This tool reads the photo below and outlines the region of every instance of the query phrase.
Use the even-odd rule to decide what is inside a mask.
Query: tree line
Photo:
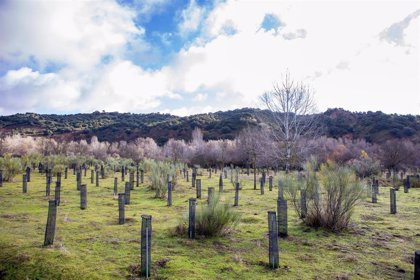
[[[0,139],[0,154],[3,156],[7,154],[19,157],[34,154],[45,156],[54,155],[91,157],[104,161],[108,158],[128,158],[138,161],[148,159],[168,160],[206,167],[220,167],[232,164],[236,166],[255,168],[269,168],[286,169],[284,154],[286,147],[273,139],[271,128],[263,124],[258,126],[248,127],[241,131],[235,139],[213,140],[204,141],[201,129],[197,128],[193,131],[190,141],[170,139],[161,147],[151,138],[141,138],[128,142],[123,140],[116,142],[99,141],[95,136],[88,141],[84,140],[74,141],[58,141],[52,138],[24,136],[17,134]],[[400,170],[412,168],[420,168],[420,144],[416,144],[409,140],[402,140],[392,139],[380,144],[373,144],[363,140],[350,140],[343,138],[338,139],[323,136],[315,138],[301,138],[290,152],[290,169],[301,169],[304,163],[312,157],[316,157],[319,163],[324,163],[329,160],[341,163],[346,163],[366,169],[373,167],[391,170]]]
[[[244,108],[235,110],[182,117],[173,116],[168,114],[137,114],[110,112],[99,112],[87,114],[61,115],[36,114],[30,113],[7,116],[0,116],[0,135],[9,135],[18,133],[27,136],[50,136],[58,140],[62,139],[69,140],[88,140],[96,135],[100,141],[114,142],[122,140],[133,141],[140,137],[152,137],[159,146],[163,145],[171,138],[189,140],[193,129],[197,127],[202,128],[204,140],[235,139],[240,131],[248,126],[258,125],[262,118],[268,125],[272,122],[269,111],[251,108]],[[368,142],[375,143],[381,143],[393,138],[400,139],[408,139],[419,142],[420,138],[420,123],[419,116],[390,114],[379,112],[351,112],[341,109],[330,109],[322,113],[317,113],[318,122],[321,127],[320,135],[333,138],[341,138],[364,139]]]

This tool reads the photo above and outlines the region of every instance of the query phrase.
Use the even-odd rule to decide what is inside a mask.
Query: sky
[[[265,108],[259,97],[281,81],[287,72],[295,81],[307,84],[314,94],[318,110],[322,112],[329,108],[342,108],[352,111],[378,111],[401,114],[420,114],[420,1],[302,1],[160,0],[47,1],[25,0],[0,0],[0,115],[30,112],[63,114],[94,111],[146,113],[153,112],[168,113],[181,116],[247,107]]]

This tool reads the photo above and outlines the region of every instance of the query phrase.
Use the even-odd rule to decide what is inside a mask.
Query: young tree
[[[247,156],[247,161],[252,165],[254,174],[254,187],[255,189],[257,184],[256,171],[259,163],[265,162],[263,160],[267,161],[267,151],[275,154],[275,150],[268,150],[270,141],[270,137],[269,136],[270,132],[266,126],[259,126],[247,127],[241,131],[238,137],[238,140],[241,152]],[[265,155],[265,157],[262,156]]]
[[[385,168],[394,172],[404,167],[409,166],[413,164],[413,157],[415,154],[415,146],[411,141],[407,140],[403,140],[391,139],[393,140],[388,140],[384,143],[381,146],[380,156],[381,162]]]
[[[192,164],[206,165],[207,149],[207,144],[203,139],[203,134],[200,128],[196,127],[192,132],[192,138],[190,143],[189,144],[190,148],[189,153],[189,157]]]
[[[186,144],[184,140],[176,140],[172,138],[170,138],[165,144],[163,148],[163,152],[165,156],[165,157],[169,158],[174,162],[178,162],[182,159],[186,149]]]
[[[68,145],[67,151],[67,155],[87,155],[89,151],[89,145],[86,140],[80,140],[79,142],[73,141],[69,142]]]
[[[104,160],[106,159],[108,154],[107,154],[109,146],[109,143],[107,142],[99,142],[98,138],[95,136],[94,135],[91,139],[91,141],[89,147],[89,153],[97,159]]]
[[[21,156],[27,154],[37,153],[40,151],[40,147],[39,142],[34,138],[30,136],[26,137],[22,136],[19,134],[14,134],[16,135],[7,136],[3,139],[2,144],[2,153],[8,153],[13,155],[17,155]]]
[[[161,149],[152,138],[148,137],[146,138],[137,138],[134,143],[136,143],[135,144],[139,150],[144,151],[144,158],[162,159],[162,154]]]
[[[229,146],[231,146],[231,142],[232,141],[224,139],[226,140],[220,140],[218,143],[218,153],[217,155],[218,161],[220,164],[220,168],[223,169],[227,163],[231,162],[231,158],[229,158],[228,149],[229,151]]]
[[[290,78],[288,72],[284,77],[282,82],[275,84],[273,90],[265,93],[260,98],[271,113],[274,124],[274,136],[279,144],[283,143],[285,148],[282,156],[284,159],[286,170],[288,172],[290,165],[290,160],[300,138],[314,133],[315,127],[315,114],[316,107],[312,92],[309,87],[301,82],[297,82]]]

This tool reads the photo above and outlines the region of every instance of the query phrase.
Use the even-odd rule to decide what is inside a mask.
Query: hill
[[[205,139],[233,139],[239,131],[248,125],[255,125],[262,119],[269,119],[269,111],[250,108],[244,108],[236,110],[195,115],[183,117],[157,113],[141,114],[110,112],[96,112],[84,114],[76,114],[66,115],[29,113],[6,116],[0,116],[0,133],[4,135],[14,133],[33,136],[50,136],[60,139],[72,140],[89,139],[95,134],[101,141],[114,141],[125,140],[129,141],[141,137],[151,137],[159,144],[163,144],[170,138],[189,140],[193,128],[198,127],[202,129]],[[322,129],[322,134],[330,137],[363,138],[370,142],[380,143],[392,138],[409,138],[418,143],[420,136],[420,116],[407,115],[387,114],[380,112],[351,112],[341,109],[330,109],[318,115],[319,122]]]

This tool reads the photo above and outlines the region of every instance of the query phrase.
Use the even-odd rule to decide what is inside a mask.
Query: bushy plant
[[[104,171],[104,177],[106,178],[113,177],[115,173],[114,172],[114,165],[110,164],[110,163],[107,159],[105,162],[100,160],[92,159],[94,160],[91,160],[92,165],[97,167],[99,172],[101,172],[101,168],[103,167]],[[85,163],[88,164],[88,162]]]
[[[353,159],[351,162],[351,166],[359,178],[364,178],[379,174],[380,170],[380,162],[376,161],[369,157],[367,153],[366,152],[362,150],[361,153],[360,157],[357,159]]]
[[[311,215],[321,215],[322,209],[320,206],[320,185],[317,174],[316,169],[320,167],[317,162],[315,158],[308,160],[305,165],[305,169],[306,175],[303,181],[303,187],[306,191],[307,199],[306,207],[307,205],[307,212],[304,218],[310,219]]]
[[[113,166],[106,164],[104,164],[104,172],[105,178],[109,178],[114,176],[115,173],[114,172]]]
[[[37,166],[38,163],[42,161],[43,157],[40,154],[34,153],[30,154],[26,154],[22,156],[21,157],[21,163],[23,168],[30,167],[32,168]]]
[[[131,159],[124,158],[120,158],[119,161],[120,162],[120,166],[124,166],[129,167],[133,165],[134,163],[135,162]]]
[[[64,172],[65,166],[64,164],[55,164],[53,168],[52,169],[53,174],[62,173]]]
[[[66,163],[71,166],[73,166],[77,168],[79,168],[84,164],[82,163],[87,163],[88,161],[92,161],[92,159],[90,158],[85,157],[81,156],[71,156],[66,158]]]
[[[291,202],[294,209],[299,217],[301,216],[301,210],[298,197],[301,186],[298,185],[298,181],[296,177],[291,174],[293,173],[286,173],[281,176],[277,177],[276,180],[281,182],[282,187],[283,185],[284,196]]]
[[[229,169],[229,171],[231,175],[231,183],[234,189],[236,185],[236,183],[240,183],[240,186],[242,186],[243,181],[241,180],[240,175],[240,169],[241,168],[237,167],[233,169]]]
[[[147,163],[148,168],[150,171],[150,183],[149,188],[155,191],[155,198],[165,198],[167,191],[167,183],[168,175],[171,179],[176,177],[176,171],[173,165],[167,162],[162,161],[148,160]]]
[[[311,155],[308,159],[304,164],[303,169],[305,169],[307,171],[312,171],[316,172],[320,170],[321,164],[317,157],[315,155]]]
[[[307,214],[302,212],[301,197],[301,193],[304,192],[306,193],[306,208],[308,211],[308,207],[318,207],[319,201],[319,195],[320,189],[319,184],[316,173],[316,169],[318,164],[315,158],[312,158],[304,164],[304,171],[300,172],[295,176],[291,173],[286,173],[282,176],[275,178],[280,181],[283,187],[285,196],[292,204],[292,206],[296,212],[298,217],[305,218]]]
[[[361,183],[357,179],[353,171],[348,167],[338,165],[332,162],[328,162],[322,165],[319,174],[319,180],[325,193],[319,194],[318,202],[312,198],[313,203],[308,205],[308,213],[305,219],[305,223],[310,226],[321,227],[337,232],[347,228],[350,220],[353,213],[354,207],[363,194]]]
[[[218,236],[222,235],[235,226],[236,226],[240,219],[239,213],[235,211],[229,204],[222,204],[218,195],[215,195],[208,205],[201,206],[198,210],[196,214],[196,228],[197,234],[205,236]]]
[[[114,166],[116,171],[119,171],[119,165],[120,167],[119,158],[115,157],[107,157],[105,161],[106,165],[110,166],[112,169],[113,170],[114,170]]]
[[[317,166],[314,162],[308,161],[305,166],[305,173],[297,178],[291,175],[286,175],[281,178],[285,193],[286,198],[292,202],[292,205],[298,215],[306,225],[314,227],[322,227],[332,231],[337,232],[347,228],[355,205],[363,194],[363,186],[357,179],[352,169],[348,167],[342,166],[330,161],[325,164],[321,165],[319,172],[315,172],[315,166]],[[300,194],[302,191],[306,191],[306,213],[302,213]]]
[[[53,171],[53,174],[57,174],[59,172],[63,172],[65,167],[68,163],[70,160],[66,157],[62,155],[52,155],[48,156],[42,157],[40,161],[43,163],[44,167],[47,167]]]
[[[171,174],[170,172],[172,186],[174,189],[176,188],[178,184],[178,180],[180,175],[180,170],[182,170],[183,166],[184,165],[178,162],[174,162],[176,163],[171,163]]]
[[[11,155],[7,154],[2,158],[0,158],[0,167],[3,171],[3,180],[6,181],[13,181],[13,179],[22,169],[21,159],[13,157]]]
[[[213,199],[211,199],[209,204],[203,205],[197,210],[195,219],[196,233],[205,237],[220,236],[225,234],[237,225],[240,219],[240,214],[233,209],[229,204],[224,204],[220,201],[220,197],[218,195],[214,195]],[[180,235],[186,235],[188,227],[188,220],[185,215],[176,228],[175,232]]]

